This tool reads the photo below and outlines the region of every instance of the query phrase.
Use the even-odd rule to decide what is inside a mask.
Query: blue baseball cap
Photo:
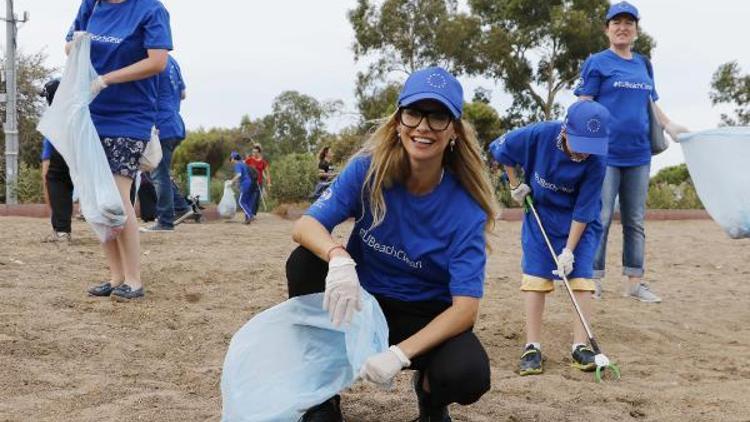
[[[595,101],[587,100],[582,100],[576,102],[568,108],[565,124],[566,135],[570,149],[574,152],[606,156],[608,151],[610,114],[606,108]]]
[[[230,155],[230,158],[234,160],[238,160],[241,161],[242,159],[241,155],[236,151],[232,151]]]
[[[622,1],[611,5],[606,15],[606,21],[608,22],[616,16],[622,14],[628,14],[632,16],[636,21],[640,21],[640,15],[638,9],[634,6],[626,1]]]
[[[451,113],[455,119],[459,119],[462,114],[463,102],[463,90],[461,85],[457,79],[443,68],[437,67],[430,67],[416,71],[411,74],[406,81],[398,99],[398,107],[405,107],[422,100],[431,99],[439,102],[445,106]]]

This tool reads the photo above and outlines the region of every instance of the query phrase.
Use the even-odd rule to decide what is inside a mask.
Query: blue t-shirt
[[[419,196],[409,193],[403,185],[398,183],[383,191],[387,211],[383,222],[374,229],[370,229],[373,220],[366,191],[363,195],[364,180],[371,162],[371,157],[361,156],[350,162],[329,188],[305,213],[314,218],[330,231],[337,225],[351,217],[357,218],[346,249],[357,264],[356,268],[361,284],[367,292],[407,302],[436,300],[450,303],[453,296],[466,296],[478,298],[482,296],[486,261],[484,228],[487,215],[447,169],[440,183],[431,193]]]
[[[490,148],[495,160],[506,166],[522,166],[527,183],[530,187],[535,207],[557,254],[565,247],[571,225],[573,220],[588,224],[574,252],[575,258],[574,270],[570,277],[592,278],[593,274],[593,260],[602,230],[599,218],[601,207],[601,191],[606,168],[605,159],[592,154],[582,162],[573,162],[562,149],[560,137],[562,123],[556,120],[532,125],[512,131],[494,141]],[[522,231],[523,269],[525,274],[551,279],[551,273],[556,267],[536,221],[531,213],[525,213]]]
[[[635,52],[630,60],[622,58],[611,50],[606,49],[589,57],[584,64],[577,87],[574,92],[576,96],[588,95],[608,109],[611,115],[610,124],[610,139],[607,165],[618,167],[638,166],[648,164],[651,158],[648,106],[650,97],[654,102],[659,98],[645,58]]]
[[[180,115],[180,107],[182,94],[186,88],[182,77],[180,68],[176,60],[170,54],[167,66],[163,72],[159,74],[158,83],[158,109],[157,126],[159,133],[161,139],[185,139],[185,128],[184,123]]]
[[[242,190],[246,190],[253,186],[253,181],[248,166],[243,162],[236,162],[234,165],[234,171],[236,174],[240,174],[239,183]]]
[[[54,150],[54,147],[51,143],[47,138],[43,138],[43,144],[42,148],[41,157],[40,157],[42,161],[46,160],[50,160]]]
[[[94,69],[101,75],[126,67],[146,58],[148,49],[172,49],[172,40],[168,12],[159,0],[127,0],[121,3],[109,3],[105,1],[83,0],[66,40],[71,41],[74,31],[86,31],[92,34],[91,58]],[[146,141],[150,139],[151,129],[156,123],[157,109],[157,75],[141,80],[113,85],[103,90],[89,105],[93,122],[100,136],[115,137],[127,137]]]

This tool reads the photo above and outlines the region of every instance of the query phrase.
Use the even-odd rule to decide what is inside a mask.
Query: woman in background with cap
[[[608,231],[612,220],[615,198],[619,195],[619,199],[623,232],[623,273],[629,280],[626,295],[646,303],[657,303],[661,301],[643,280],[644,266],[645,232],[644,227],[645,208],[648,192],[651,155],[648,102],[658,100],[651,65],[647,58],[631,50],[638,33],[639,12],[633,5],[623,1],[612,5],[607,12],[605,32],[610,42],[610,47],[589,57],[584,64],[575,95],[582,99],[592,99],[603,105],[610,111],[612,119],[607,167],[602,193],[602,207],[601,220],[604,228],[594,264],[594,276],[597,280],[595,298],[601,298],[601,285],[599,280],[604,277]],[[678,134],[688,130],[672,121],[656,106],[656,111],[661,124],[676,142]]]
[[[555,251],[559,251],[557,267],[534,217],[531,213],[525,213],[522,230],[523,270],[521,289],[524,293],[527,341],[519,363],[519,375],[541,374],[543,370],[541,347],[542,320],[546,294],[554,290],[553,278],[561,278],[561,272],[568,276],[571,287],[585,317],[590,321],[590,296],[594,290],[593,273],[593,259],[603,229],[598,219],[601,208],[601,191],[608,145],[609,111],[594,101],[580,101],[569,107],[565,123],[558,121],[542,122],[512,131],[493,142],[490,146],[492,157],[504,167],[509,179],[513,199],[523,206],[527,195],[532,195],[534,204]],[[571,350],[574,366],[585,371],[595,370],[594,353],[587,344],[587,333],[577,317],[574,322],[574,338]],[[516,172],[516,165],[523,169],[527,184],[520,180]]]
[[[409,77],[399,97],[398,110],[375,131],[361,151],[353,157],[331,186],[295,225],[292,236],[300,245],[286,262],[290,297],[325,291],[324,305],[330,314],[334,325],[349,321],[359,305],[361,287],[378,299],[388,324],[391,348],[366,360],[359,374],[364,379],[386,387],[403,368],[416,369],[413,380],[419,403],[420,421],[450,421],[447,405],[455,402],[466,405],[476,401],[491,387],[488,355],[472,331],[483,292],[486,241],[485,236],[493,227],[496,204],[473,129],[462,119],[463,91],[459,82],[442,68],[432,67],[415,72]],[[302,421],[342,421],[339,398],[336,396],[308,410]],[[357,219],[346,247],[331,237],[332,228],[351,217]]]

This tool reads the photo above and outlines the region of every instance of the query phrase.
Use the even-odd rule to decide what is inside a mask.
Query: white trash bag
[[[90,117],[89,104],[92,100],[90,88],[91,83],[98,76],[90,61],[91,38],[89,33],[76,33],[70,53],[67,59],[64,73],[51,107],[45,112],[37,128],[49,140],[64,159],[70,170],[70,176],[78,195],[81,212],[101,242],[113,239],[122,231],[127,218],[123,204],[98,134]]]
[[[223,408],[222,422],[297,421],[307,409],[321,403],[354,383],[366,358],[388,349],[388,326],[382,311],[374,297],[362,290],[362,310],[355,313],[350,324],[334,328],[326,311],[322,309],[323,293],[319,293],[292,298],[253,317],[232,338],[225,358],[221,381]]]
[[[220,216],[224,218],[233,218],[236,212],[237,206],[234,191],[233,192],[231,181],[226,181],[224,187],[224,191],[221,199],[218,205],[217,211]]]
[[[715,129],[681,135],[679,139],[685,157],[689,172],[696,188],[697,193],[710,216],[724,229],[728,236],[734,239],[750,237],[750,172],[747,167],[750,156],[750,127],[723,127]]]

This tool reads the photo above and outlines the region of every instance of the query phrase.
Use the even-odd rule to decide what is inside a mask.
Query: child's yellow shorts
[[[554,291],[554,284],[553,280],[535,276],[524,274],[522,275],[521,291],[549,292]],[[595,291],[595,284],[592,279],[582,278],[569,279],[569,283],[573,291]]]

